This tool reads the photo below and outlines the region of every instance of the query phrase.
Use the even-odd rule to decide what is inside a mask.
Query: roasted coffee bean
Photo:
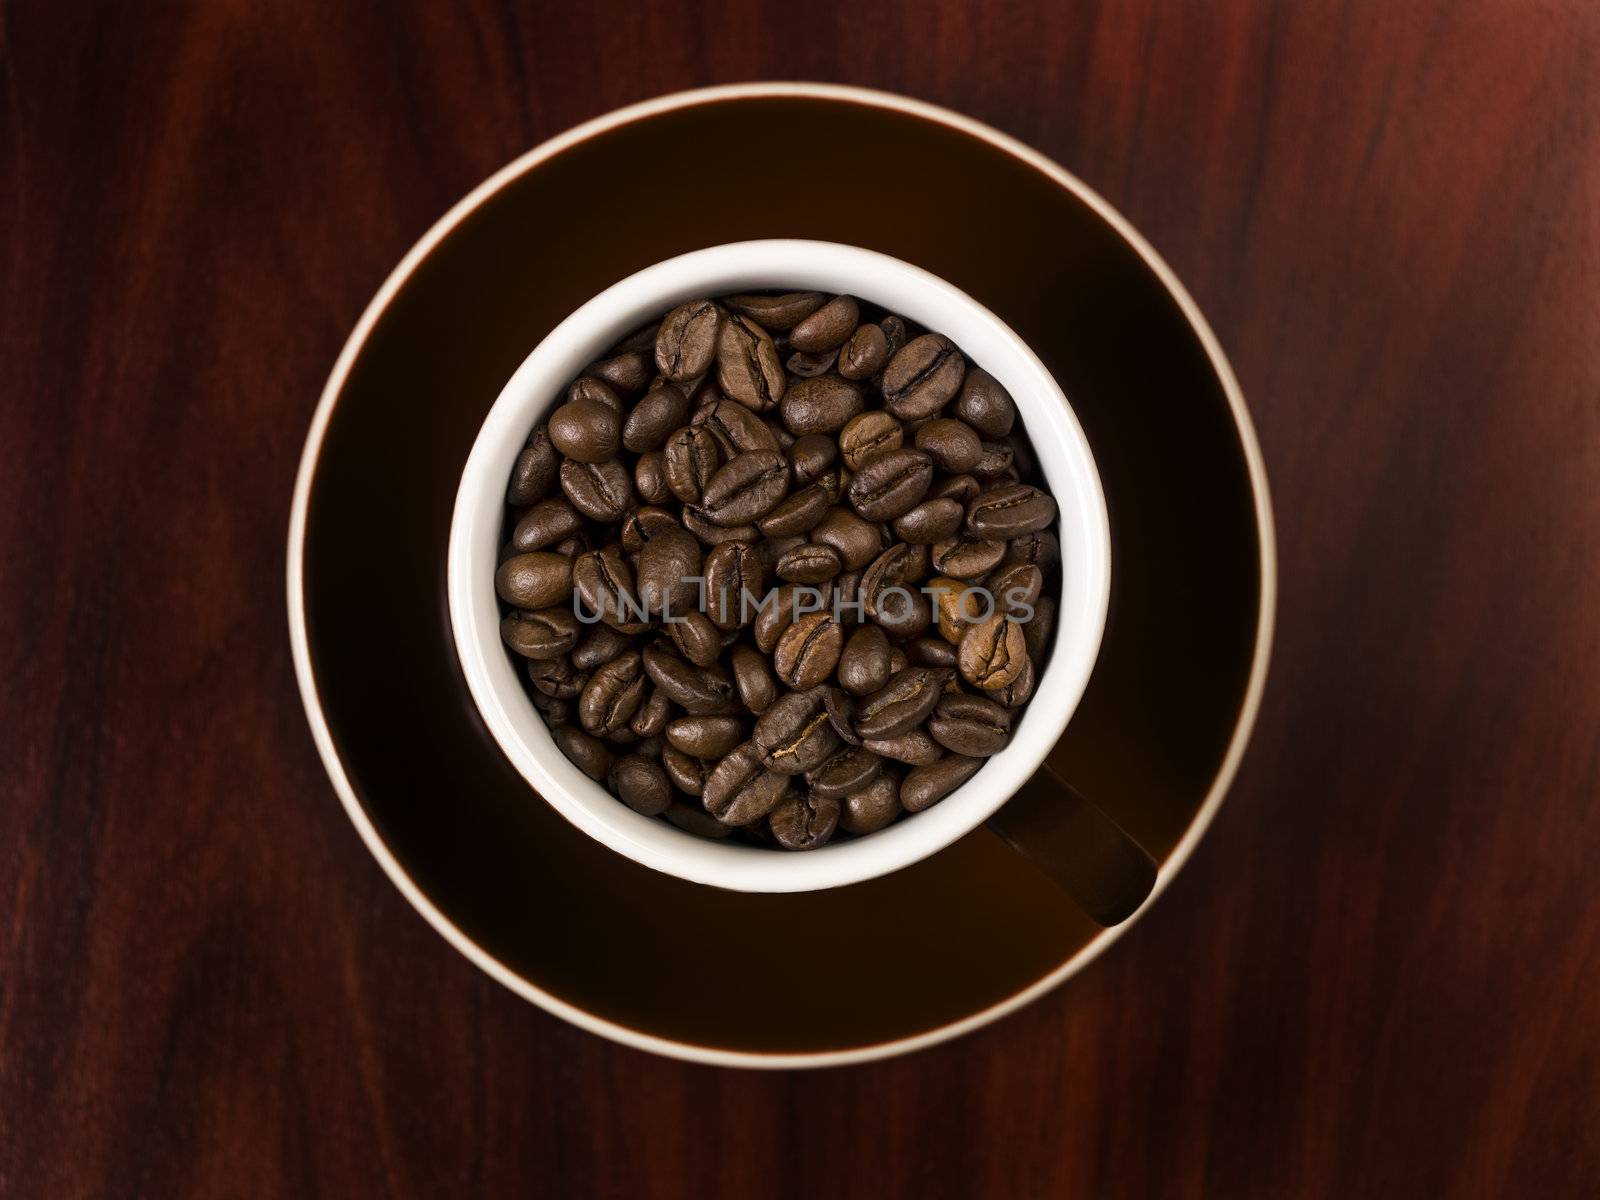
[[[578,533],[550,547],[548,551],[570,560],[592,548],[590,541],[586,532],[580,530]]]
[[[839,553],[830,546],[811,543],[804,543],[791,549],[781,556],[775,567],[775,573],[786,582],[800,584],[820,584],[832,579],[839,573],[842,563]]]
[[[691,419],[691,426],[705,429],[716,438],[725,461],[747,450],[780,450],[777,435],[765,421],[748,408],[736,402],[717,396],[698,408]]]
[[[956,668],[958,664],[958,657],[956,649],[951,643],[942,638],[925,636],[914,639],[905,647],[909,661],[915,665],[948,668]]]
[[[745,739],[744,724],[735,717],[686,716],[670,722],[665,731],[668,744],[682,752],[703,760],[716,760],[729,753]]]
[[[894,646],[891,650],[890,671],[891,677],[910,665],[906,654],[900,646]]]
[[[597,738],[574,727],[567,726],[553,730],[552,737],[558,749],[585,774],[598,782],[606,779],[611,764],[611,754],[604,744]]]
[[[648,688],[638,651],[627,651],[596,669],[579,697],[578,716],[584,729],[593,734],[613,734],[627,729],[630,720],[644,701]]]
[[[995,601],[986,589],[972,582],[945,576],[938,576],[928,582],[927,587],[935,608],[935,617],[940,635],[952,646],[958,645],[969,627],[995,612]]]
[[[766,815],[789,793],[790,783],[788,777],[765,768],[763,754],[753,742],[746,742],[722,757],[707,776],[702,793],[705,810],[726,825],[735,826],[748,824]]]
[[[1036,604],[1034,617],[1024,625],[1025,647],[1028,655],[1037,662],[1043,663],[1055,626],[1058,604],[1053,596],[1043,595]]]
[[[579,399],[564,404],[552,414],[548,427],[552,443],[566,458],[585,463],[601,463],[614,458],[620,446],[620,420],[617,412],[599,401],[588,399]]]
[[[540,425],[533,433],[527,445],[520,453],[514,465],[507,493],[507,502],[514,506],[529,505],[547,497],[556,486],[560,459],[548,435],[547,426]]]
[[[854,725],[857,713],[857,705],[855,699],[848,693],[837,687],[827,687],[824,693],[824,710],[835,733],[843,743],[852,747],[861,745],[862,739],[855,732]]]
[[[651,616],[680,616],[691,611],[698,611],[698,580],[701,573],[702,554],[699,542],[683,529],[675,526],[660,529],[642,546],[636,574],[638,598]]]
[[[707,517],[716,524],[725,527],[743,525],[764,516],[783,499],[788,490],[789,470],[787,461],[778,451],[749,451],[739,455],[717,471],[706,487],[701,507]]]
[[[568,700],[577,698],[589,681],[590,673],[577,671],[568,658],[564,657],[545,660],[527,660],[525,665],[528,677],[538,691],[555,699]]]
[[[860,597],[861,571],[847,571],[836,577],[832,584],[831,595],[825,597],[824,608],[848,631],[860,623],[862,612]]]
[[[903,541],[916,544],[934,544],[949,540],[956,535],[966,517],[964,507],[956,500],[945,498],[927,499],[893,521],[893,532]]]
[[[863,518],[873,521],[890,521],[915,507],[924,497],[932,481],[933,465],[928,456],[920,451],[903,448],[879,452],[864,463],[856,473],[847,490],[850,503]]]
[[[931,737],[924,728],[917,728],[891,737],[863,739],[863,746],[883,758],[913,766],[926,765],[936,761],[943,755],[944,751]]]
[[[838,825],[841,807],[837,800],[819,798],[806,791],[793,791],[769,812],[768,824],[776,841],[785,849],[793,851],[811,850],[824,845],[831,837]]]
[[[583,375],[569,386],[565,397],[567,404],[586,402],[598,404],[610,410],[617,418],[619,425],[624,413],[624,407],[620,398],[612,388],[601,380]]]
[[[780,696],[756,722],[752,740],[761,753],[763,764],[770,770],[786,775],[800,774],[818,767],[839,745],[839,740],[829,721],[825,708],[825,696],[820,688],[805,692],[790,692]]]
[[[1016,418],[1015,404],[1008,392],[990,375],[979,367],[968,371],[955,404],[955,414],[984,437],[992,440],[1005,437],[1010,433]]]
[[[593,463],[569,459],[561,464],[560,477],[563,492],[576,509],[591,520],[609,523],[619,521],[634,501],[629,471],[617,460]]]
[[[984,454],[970,471],[981,482],[992,482],[1002,479],[1014,470],[1014,453],[1010,446],[1003,443],[986,442],[984,446]]]
[[[633,570],[618,546],[613,545],[581,555],[570,564],[572,586],[581,607],[577,609],[580,618],[591,621],[598,619],[625,633],[638,633],[649,627],[646,612],[636,593]]]
[[[655,816],[665,812],[672,800],[671,785],[661,765],[635,753],[620,757],[612,767],[609,776],[610,785],[615,794],[633,810],[647,816]]]
[[[1005,540],[1044,530],[1056,520],[1056,505],[1054,499],[1030,484],[1006,483],[989,487],[972,500],[967,509],[967,527],[974,535],[992,540]]]
[[[975,687],[985,690],[1001,688],[1015,680],[1028,658],[1023,625],[1007,618],[1003,612],[996,612],[992,616],[968,629],[962,638],[959,648],[959,663],[961,676]]]
[[[845,690],[858,697],[876,692],[884,687],[890,676],[890,647],[884,631],[875,624],[865,624],[852,631],[844,645],[837,666],[837,676]]]
[[[858,380],[865,379],[878,373],[886,364],[889,354],[888,341],[880,325],[864,324],[856,329],[839,351],[838,368],[840,375],[847,379]]]
[[[634,468],[634,485],[639,498],[647,504],[658,505],[668,502],[673,496],[665,474],[664,455],[661,451],[649,451],[640,456]]]
[[[905,429],[894,416],[881,410],[873,410],[854,417],[841,429],[838,440],[839,449],[845,464],[851,471],[858,472],[867,461],[878,454],[903,448]]]
[[[915,447],[930,455],[939,470],[952,474],[969,472],[980,460],[984,452],[982,443],[977,433],[963,421],[950,418],[938,418],[928,422],[917,429],[914,441]]]
[[[799,585],[782,585],[765,594],[760,600],[760,606],[754,618],[752,633],[757,649],[766,654],[772,654],[782,634],[797,616],[820,607],[820,599],[813,604],[813,597],[805,594]],[[816,589],[803,589],[808,593]]]
[[[674,616],[667,626],[674,645],[681,654],[693,664],[700,667],[711,667],[717,663],[721,655],[722,641],[721,633],[707,616],[697,609],[691,609],[678,616]]]
[[[754,321],[767,330],[775,332],[788,332],[824,304],[826,298],[819,292],[792,292],[779,295],[741,294],[728,297],[724,302],[728,308]]]
[[[810,531],[810,540],[819,544],[829,546],[838,552],[844,570],[859,570],[866,566],[881,553],[883,547],[880,526],[865,521],[847,509],[835,507],[829,509]]]
[[[951,540],[934,544],[931,548],[931,566],[942,574],[964,580],[975,580],[985,575],[998,565],[1005,552],[1005,542],[991,541],[969,534],[961,534]]]
[[[685,426],[670,434],[663,450],[663,467],[667,484],[674,495],[686,504],[699,504],[706,486],[722,464],[723,457],[713,433],[706,427]]]
[[[961,386],[966,370],[965,359],[953,343],[939,334],[929,333],[913,339],[897,352],[884,369],[882,387],[886,405],[893,414],[903,420],[914,420],[931,417],[955,397]]]
[[[864,788],[881,775],[884,767],[884,759],[863,747],[850,747],[834,755],[805,777],[812,795],[822,799],[843,800],[852,793]]]
[[[851,834],[862,835],[876,832],[886,827],[900,814],[899,779],[887,774],[880,774],[863,787],[840,797],[841,811],[839,821],[840,828]]]
[[[789,342],[795,349],[809,353],[833,350],[843,345],[854,331],[859,321],[859,306],[853,298],[848,296],[836,296],[797,324],[791,332]]]
[[[661,735],[671,717],[671,706],[669,698],[660,688],[652,688],[629,722],[629,731],[643,739],[649,739]]]
[[[714,547],[725,543],[736,542],[754,544],[760,542],[760,533],[754,524],[724,526],[716,523],[700,508],[686,505],[683,511],[683,526],[706,547]]]
[[[700,760],[675,749],[669,744],[662,749],[661,761],[672,784],[685,794],[700,797],[710,768]]]
[[[622,427],[621,440],[623,447],[636,453],[659,450],[672,433],[687,423],[689,416],[689,403],[683,392],[671,382],[663,381],[655,386],[633,407]]]
[[[827,487],[820,484],[811,484],[787,498],[757,523],[759,529],[767,538],[783,538],[803,534],[815,527],[830,510],[832,503]]]
[[[813,379],[832,371],[837,361],[839,352],[835,349],[824,353],[812,354],[796,351],[785,360],[785,367],[791,377],[785,391],[785,400],[791,394],[798,380]]]
[[[863,575],[862,592],[866,614],[870,617],[876,618],[882,606],[881,601],[885,593],[895,588],[912,595],[920,594],[918,585],[925,576],[929,559],[925,548],[905,543],[895,543],[882,552],[868,567]]]
[[[938,743],[957,754],[980,759],[998,753],[1010,740],[1011,715],[1007,708],[989,699],[960,693],[943,695],[927,724],[928,732]]]
[[[929,765],[915,767],[907,774],[901,784],[900,799],[905,811],[913,813],[923,811],[945,797],[972,778],[983,764],[982,759],[950,754]]]
[[[1061,562],[1059,542],[1055,534],[1047,530],[1025,535],[1011,540],[1003,558],[1003,564],[1026,564],[1036,566],[1048,581],[1053,580]]]
[[[740,645],[732,650],[732,675],[741,703],[753,714],[760,715],[768,709],[777,697],[778,689],[772,673],[769,658],[750,647]]]
[[[737,630],[754,618],[755,607],[761,600],[764,590],[765,572],[759,552],[750,545],[736,542],[716,546],[706,556],[704,562],[706,610],[714,624],[723,631]]]
[[[609,625],[596,623],[582,627],[584,631],[572,653],[573,664],[580,670],[590,671],[629,649],[632,645],[632,639]]]
[[[571,705],[569,701],[552,697],[536,690],[529,697],[549,728],[553,731],[569,724],[571,719]]]
[[[820,684],[831,676],[839,660],[844,643],[844,631],[827,612],[820,611],[807,614],[791,624],[778,641],[772,660],[778,678],[791,689],[807,690]]]
[[[675,802],[669,807],[664,816],[668,822],[687,833],[703,838],[714,839],[723,839],[732,836],[734,829],[721,823],[702,809]]]
[[[553,553],[533,552],[517,555],[500,564],[495,577],[496,590],[501,599],[515,608],[532,611],[557,605],[566,601],[573,590],[573,563]]]
[[[675,308],[662,322],[655,339],[654,354],[657,369],[671,380],[680,382],[703,375],[710,367],[718,347],[718,332],[722,322],[722,312],[710,300],[694,300]]]
[[[565,499],[552,498],[538,502],[518,520],[512,531],[511,543],[518,552],[529,552],[542,549],[560,542],[581,530],[583,526],[583,518]]]
[[[703,668],[695,667],[662,645],[651,645],[642,652],[642,664],[648,677],[666,693],[671,701],[681,707],[690,715],[720,715],[732,711],[734,696],[733,684],[719,667]]]
[[[1043,588],[1043,574],[1038,567],[1025,563],[1003,563],[985,579],[985,587],[994,598],[995,605],[1014,619],[1026,622],[1032,619],[1032,611],[1039,599]]]
[[[656,369],[652,355],[643,349],[623,351],[586,367],[584,374],[604,382],[616,392],[625,395],[633,395],[642,391],[649,385]]]
[[[1035,669],[1031,657],[1025,664],[1022,670],[1011,683],[1000,688],[988,690],[985,694],[1009,709],[1015,710],[1027,704],[1032,698],[1036,680]]]
[[[885,687],[863,699],[858,709],[857,732],[862,738],[883,739],[905,733],[922,724],[937,704],[944,685],[953,675],[948,669],[910,666],[891,677]]]
[[[632,555],[639,555],[656,534],[668,531],[682,533],[683,529],[678,520],[669,510],[654,506],[643,506],[632,510],[623,517],[620,527],[620,539],[623,550]]]
[[[788,452],[793,477],[797,485],[809,485],[836,465],[838,457],[838,443],[835,438],[821,434],[810,434],[798,438]]]
[[[552,659],[570,652],[577,644],[581,627],[569,607],[555,606],[534,612],[514,611],[502,619],[500,629],[503,640],[515,652],[529,659]]]
[[[839,432],[864,409],[865,400],[861,387],[836,375],[827,374],[814,378],[802,379],[786,390],[780,409],[784,425],[797,436]]]
[[[948,498],[957,501],[962,507],[964,521],[965,505],[981,491],[982,486],[975,476],[967,473],[938,480],[928,493],[930,499]]]
[[[757,412],[766,411],[776,406],[783,397],[786,381],[783,366],[771,337],[762,327],[741,315],[732,315],[723,322],[717,341],[717,375],[719,387],[730,398]]]

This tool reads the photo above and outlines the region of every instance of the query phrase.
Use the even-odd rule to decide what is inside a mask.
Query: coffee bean
[[[966,512],[959,502],[945,497],[926,500],[895,519],[893,525],[894,534],[905,542],[930,545],[949,540],[956,535],[966,517]]]
[[[655,368],[653,356],[643,348],[623,351],[586,367],[584,374],[602,381],[615,391],[624,395],[633,395],[644,390],[651,381]]]
[[[832,503],[827,487],[813,483],[787,498],[757,523],[761,532],[769,538],[785,538],[805,533],[813,528],[830,510]]]
[[[691,418],[691,427],[704,428],[717,439],[724,460],[730,459],[739,453],[757,450],[780,450],[776,434],[755,412],[741,404],[718,396],[699,407]]]
[[[958,754],[950,754],[929,765],[915,767],[907,774],[901,784],[900,799],[905,811],[913,813],[922,812],[947,796],[969,780],[983,765],[983,759],[965,757]]]
[[[843,800],[852,793],[864,788],[881,775],[884,768],[884,759],[863,747],[850,747],[834,755],[813,771],[807,774],[806,779],[812,795],[821,799]]]
[[[946,498],[953,499],[961,505],[964,519],[965,505],[980,492],[982,486],[975,476],[968,474],[946,477],[936,482],[930,489],[928,494],[931,499]]]
[[[811,543],[803,543],[784,553],[776,564],[775,573],[786,582],[801,584],[818,584],[833,579],[840,571],[842,563],[839,553],[830,546]]]
[[[989,482],[1002,479],[1014,470],[1014,453],[1010,446],[1003,443],[985,442],[983,455],[971,469],[971,473],[981,482]]]
[[[827,686],[824,691],[824,710],[835,733],[843,743],[852,747],[861,745],[862,739],[856,734],[854,726],[857,713],[856,699],[840,688]]]
[[[788,463],[778,451],[749,451],[739,455],[717,471],[706,487],[702,507],[706,516],[718,526],[736,526],[751,522],[766,514],[783,499],[788,489]]]
[[[840,431],[863,410],[865,399],[858,384],[830,374],[801,380],[786,390],[780,409],[784,425],[796,435],[822,434]]]
[[[888,359],[889,353],[888,341],[881,327],[873,324],[862,324],[856,329],[840,350],[838,360],[838,369],[841,376],[854,380],[866,379],[882,370]]]
[[[727,396],[757,413],[776,407],[784,394],[786,379],[782,364],[770,335],[760,326],[742,315],[733,315],[723,322],[717,341],[718,385]]]
[[[633,640],[607,624],[592,624],[583,627],[585,631],[572,652],[573,663],[579,670],[590,671],[629,649]]]
[[[798,690],[808,690],[822,683],[831,676],[839,660],[844,643],[844,632],[828,613],[819,611],[807,614],[791,624],[778,641],[773,657],[773,664],[778,678],[789,687]]]
[[[919,599],[927,603],[918,586],[926,572],[928,561],[926,549],[904,543],[895,543],[878,556],[864,572],[861,588],[866,615],[875,620],[892,608],[903,608]]]
[[[625,633],[638,633],[648,628],[647,613],[637,595],[632,568],[617,546],[613,545],[581,555],[570,564],[572,586],[581,605],[579,615],[586,620],[598,619]]]
[[[1003,612],[996,612],[988,619],[968,629],[962,638],[959,648],[960,674],[972,685],[984,690],[999,688],[1013,682],[1027,661],[1027,652],[1022,625],[1007,618]]]
[[[657,368],[671,380],[682,381],[703,375],[710,367],[718,345],[718,332],[722,322],[721,311],[708,300],[694,300],[675,308],[662,322],[655,340],[654,355]]]
[[[687,504],[699,504],[708,483],[722,464],[722,454],[711,431],[703,427],[682,427],[669,436],[663,452],[663,467],[668,487],[677,498]]]
[[[793,791],[770,811],[768,823],[775,840],[785,849],[795,851],[811,850],[824,845],[831,837],[839,823],[840,807],[838,800],[822,799],[803,791]]]
[[[814,611],[819,605],[810,594],[816,590],[796,585],[782,585],[763,596],[753,624],[752,635],[758,649],[765,654],[772,654],[782,634],[796,617],[796,609],[803,606]]]
[[[1008,392],[990,375],[979,368],[973,368],[966,375],[955,405],[955,413],[983,437],[990,439],[1003,438],[1011,432],[1016,416],[1015,404]]]
[[[924,497],[932,480],[933,466],[928,456],[920,451],[904,448],[879,452],[862,465],[850,483],[847,493],[851,504],[863,518],[873,521],[890,521],[915,507]]]
[[[1045,653],[1050,644],[1059,605],[1054,596],[1042,596],[1036,604],[1033,619],[1024,625],[1025,646],[1028,656],[1041,663],[1045,662]]]
[[[688,399],[672,382],[663,381],[655,386],[633,407],[622,427],[621,442],[628,450],[639,453],[657,450],[661,448],[670,434],[687,423],[689,415]]]
[[[939,417],[923,425],[915,432],[915,446],[929,455],[941,471],[958,474],[970,471],[981,459],[984,452],[981,440],[972,427],[957,419]]]
[[[760,715],[769,708],[779,693],[767,657],[749,646],[735,646],[732,655],[732,674],[741,703],[753,714]]]
[[[988,690],[985,694],[1013,711],[1025,705],[1031,700],[1035,688],[1036,674],[1031,658],[1026,661],[1022,670],[1012,682],[1000,688]]]
[[[695,836],[710,839],[724,839],[733,835],[734,829],[721,823],[700,808],[674,802],[664,814],[665,819],[676,827]]]
[[[1005,540],[1044,530],[1056,520],[1056,503],[1050,496],[1030,485],[1019,483],[1006,483],[989,487],[972,500],[967,509],[967,527],[974,535],[992,540]]]
[[[692,506],[685,506],[682,517],[683,526],[705,546],[712,547],[731,542],[756,543],[760,540],[759,532],[754,524],[724,526],[713,522],[703,509]]]
[[[512,532],[511,543],[518,552],[531,552],[558,543],[582,529],[583,519],[570,503],[559,497],[538,502],[519,519]]]
[[[849,833],[861,835],[876,832],[888,826],[901,812],[899,797],[899,780],[892,775],[880,774],[863,787],[839,798],[841,805],[839,827]]]
[[[701,573],[701,545],[685,530],[675,526],[661,529],[648,539],[640,552],[637,573],[637,595],[650,615],[676,617],[698,609],[698,579]]]
[[[785,391],[785,400],[791,394],[798,380],[808,380],[822,376],[832,371],[837,361],[839,351],[835,349],[824,353],[812,354],[797,351],[789,356],[785,363],[786,370],[791,378]]]
[[[569,701],[554,698],[536,690],[529,697],[549,728],[553,731],[569,724],[571,717],[571,706]]]
[[[891,413],[903,420],[914,420],[932,416],[957,395],[966,372],[965,360],[953,343],[939,334],[930,333],[911,340],[885,366],[882,383],[885,402]]]
[[[1043,589],[1043,574],[1038,567],[1025,563],[1003,563],[985,579],[985,587],[994,598],[996,606],[1013,618],[1024,621],[1031,620],[1031,610],[1037,604]]]
[[[943,686],[953,674],[945,669],[912,666],[906,668],[890,678],[885,687],[865,698],[858,707],[857,732],[864,739],[884,739],[908,732],[922,723],[938,703]]]
[[[682,526],[672,512],[656,506],[643,506],[632,510],[623,517],[620,528],[620,540],[623,550],[632,555],[639,555],[654,536],[662,532],[683,533]]]
[[[567,726],[554,730],[552,736],[558,749],[584,773],[597,782],[605,779],[609,770],[611,759],[610,752],[599,739],[574,727]]]
[[[603,522],[617,522],[634,502],[629,471],[616,458],[598,464],[569,459],[561,464],[560,479],[563,492],[576,509],[591,520]]]
[[[752,740],[761,753],[763,763],[770,770],[786,775],[798,774],[814,769],[838,747],[840,741],[830,724],[824,707],[825,697],[819,688],[804,692],[790,692],[780,696],[756,722]]]
[[[964,580],[975,580],[986,574],[998,565],[1005,552],[1005,542],[990,541],[970,534],[963,533],[950,540],[934,544],[931,548],[931,565],[942,574]]]
[[[642,652],[642,664],[648,677],[666,693],[671,701],[681,707],[690,715],[725,715],[731,711],[734,697],[733,684],[719,667],[705,668],[695,667],[664,646],[652,644]]]
[[[995,611],[994,601],[984,588],[969,581],[945,576],[938,576],[928,582],[927,586],[935,607],[935,615],[939,634],[952,646],[959,644],[970,626],[986,618]]]
[[[700,667],[710,667],[716,664],[721,655],[722,639],[720,632],[707,616],[697,609],[691,609],[678,616],[674,616],[668,624],[671,638],[678,651],[693,664]]]
[[[943,748],[932,739],[924,728],[917,728],[891,737],[863,739],[863,746],[883,758],[913,766],[927,765],[936,761],[944,754]]]
[[[790,782],[786,776],[766,769],[761,751],[751,742],[746,742],[722,757],[706,778],[701,798],[706,811],[727,826],[746,825],[767,815],[789,792]]]
[[[838,458],[838,443],[835,438],[821,434],[810,434],[798,438],[788,452],[793,477],[797,485],[810,484],[834,467]]]
[[[675,749],[669,744],[663,748],[661,755],[662,764],[673,786],[686,794],[699,797],[702,793],[709,767],[700,760]]]
[[[769,331],[788,332],[823,305],[825,297],[819,292],[792,292],[779,295],[743,294],[728,297],[724,302],[728,308],[754,321]]]
[[[649,451],[639,457],[634,470],[634,486],[639,498],[649,505],[660,505],[670,500],[673,494],[667,481],[664,465],[664,454],[660,451]]]
[[[507,493],[507,502],[515,507],[534,503],[547,497],[556,485],[560,459],[548,435],[547,427],[542,425],[536,428],[527,445],[520,453],[514,465]]]
[[[502,619],[500,628],[502,639],[515,652],[529,659],[545,659],[556,658],[571,651],[577,643],[581,627],[570,609],[561,605],[534,612],[514,611]]]
[[[740,628],[753,619],[754,607],[761,600],[764,590],[764,571],[759,552],[745,543],[725,543],[714,548],[705,556],[704,565],[707,612],[720,630],[728,631]]]
[[[956,754],[977,758],[987,757],[999,752],[1010,740],[1011,715],[1007,708],[991,700],[966,694],[944,694],[927,724],[928,733],[939,743]]]
[[[502,600],[513,607],[525,610],[537,610],[561,604],[570,596],[573,585],[573,566],[570,561],[552,553],[534,552],[514,556],[500,565],[495,576],[496,591]]]
[[[790,335],[790,344],[797,350],[814,353],[832,350],[844,344],[856,328],[859,320],[859,306],[853,298],[848,296],[836,296],[796,325]]]
[[[556,449],[569,459],[585,463],[601,463],[613,458],[620,447],[620,421],[617,413],[597,400],[581,399],[567,403],[556,410],[549,420],[549,435]]]
[[[908,659],[913,665],[949,668],[956,668],[958,664],[958,655],[955,647],[949,642],[937,637],[919,637],[910,642],[906,648]]]
[[[873,410],[854,417],[841,430],[838,441],[841,456],[849,470],[859,471],[866,462],[877,454],[900,449],[904,443],[905,429],[894,416],[881,410]]]
[[[645,698],[647,687],[638,651],[627,651],[596,669],[579,697],[578,716],[583,728],[592,734],[612,734],[626,729],[629,722]]]
[[[671,706],[669,698],[659,687],[651,689],[647,697],[635,713],[628,726],[630,732],[641,738],[647,739],[656,737],[662,733],[671,717]]]
[[[670,722],[665,731],[668,744],[682,752],[703,760],[719,759],[730,752],[745,739],[744,723],[733,717],[687,716]]]
[[[630,754],[618,759],[611,769],[609,779],[611,788],[620,799],[635,811],[647,816],[655,816],[665,812],[672,800],[671,786],[663,767],[638,754]]]
[[[1011,540],[1007,547],[1003,560],[1005,564],[1022,563],[1037,566],[1047,580],[1053,579],[1061,561],[1059,543],[1055,534],[1048,531],[1042,531],[1025,535]]]
[[[883,630],[874,624],[861,626],[851,633],[843,647],[837,667],[837,675],[841,684],[848,692],[859,697],[878,691],[884,687],[890,676],[890,647]]]

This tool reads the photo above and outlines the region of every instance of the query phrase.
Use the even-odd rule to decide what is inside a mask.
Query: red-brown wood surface
[[[244,3],[64,5],[32,0],[0,8],[0,452],[0,1193],[9,1196],[685,1195],[1578,1196],[1600,1189],[1600,550],[1600,6],[1570,2],[1127,3],[499,5]],[[1275,659],[1258,730],[1233,794],[1195,860],[1137,931],[1073,983],[995,1027],[905,1060],[816,1073],[748,1073],[683,1065],[604,1043],[534,1009],[471,968],[412,912],[362,847],[321,772],[293,684],[280,584],[291,481],[315,397],[343,339],[390,266],[451,202],[516,153],[582,119],[656,92],[758,77],[830,79],[897,89],[989,120],[1067,164],[1132,218],[1185,279],[1229,351],[1259,426],[1278,513],[1282,593]]]

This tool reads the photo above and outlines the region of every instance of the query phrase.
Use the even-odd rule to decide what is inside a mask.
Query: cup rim
[[[953,110],[894,93],[855,86],[799,81],[768,81],[683,90],[619,108],[568,129],[505,164],[456,203],[411,247],[372,297],[340,351],[313,412],[294,485],[286,549],[286,598],[292,657],[303,706],[320,759],[345,813],[370,853],[404,898],[453,947],[508,990],[577,1027],[629,1047],[701,1064],[752,1069],[808,1069],[875,1061],[920,1050],[968,1033],[1018,1010],[1078,973],[1129,931],[1184,867],[1213,822],[1232,783],[1258,717],[1270,661],[1278,595],[1276,537],[1268,482],[1255,428],[1236,377],[1217,338],[1187,289],[1144,236],[1099,194],[1052,159],[1008,134]],[[1186,832],[1161,863],[1154,888],[1134,917],[1097,935],[1052,970],[1007,997],[953,1021],[912,1035],[834,1051],[765,1053],[698,1044],[652,1034],[602,1017],[541,987],[505,965],[444,914],[391,851],[362,802],[341,759],[320,700],[306,617],[304,552],[311,491],[329,425],[355,363],[388,306],[440,243],[496,193],[543,162],[611,129],[687,107],[773,97],[812,99],[893,111],[950,128],[984,142],[1043,175],[1084,204],[1135,252],[1172,298],[1193,331],[1219,381],[1238,435],[1251,488],[1261,561],[1256,630],[1250,669],[1229,744],[1210,786]]]
[[[463,470],[452,517],[447,575],[452,634],[470,694],[497,744],[537,794],[586,834],[644,866],[697,883],[738,891],[795,892],[845,886],[900,870],[951,845],[991,816],[1037,771],[1068,725],[1091,676],[1104,632],[1110,589],[1110,534],[1105,500],[1090,446],[1059,384],[1014,330],[963,290],[918,266],[860,246],[803,239],[762,239],[713,246],[673,256],[628,275],[581,304],[545,336],[512,374],[486,416]],[[802,854],[700,837],[631,810],[562,756],[528,696],[516,662],[502,644],[492,578],[503,520],[505,480],[528,435],[584,366],[643,323],[696,296],[726,294],[766,286],[858,295],[946,336],[1005,386],[1018,406],[1020,423],[1034,444],[1047,488],[1058,500],[1062,569],[1055,639],[1008,745],[940,803],[868,836],[837,841]]]

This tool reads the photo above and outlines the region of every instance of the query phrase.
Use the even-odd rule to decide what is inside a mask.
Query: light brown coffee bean
[[[704,375],[711,365],[718,346],[718,334],[722,321],[721,311],[710,300],[694,300],[675,308],[662,322],[655,340],[654,355],[657,368],[669,379],[680,382]]]
[[[960,674],[973,686],[986,690],[1001,688],[1015,680],[1022,670],[1028,657],[1022,624],[1009,620],[1002,612],[996,612],[988,619],[968,629],[962,638],[959,648]]]
[[[790,343],[795,349],[809,353],[816,353],[835,349],[844,344],[854,331],[859,321],[859,306],[853,298],[848,296],[836,296],[796,325],[790,335]]]
[[[839,660],[844,644],[844,631],[826,611],[807,614],[789,626],[777,643],[773,658],[773,666],[779,679],[791,689],[809,690],[830,678]]]

